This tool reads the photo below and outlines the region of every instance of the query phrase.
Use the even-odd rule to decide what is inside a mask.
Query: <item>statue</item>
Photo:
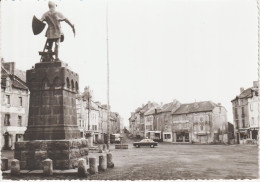
[[[64,21],[70,25],[73,31],[75,37],[75,28],[73,24],[61,13],[55,10],[57,5],[54,2],[50,1],[48,3],[49,9],[50,10],[45,13],[44,13],[41,19],[37,19],[34,15],[32,23],[33,33],[36,35],[42,32],[45,26],[44,20],[48,24],[48,28],[45,35],[47,38],[43,51],[38,53],[42,56],[41,59],[42,62],[56,61],[60,61],[59,58],[59,44],[64,41],[64,35],[62,32],[60,22]],[[53,43],[55,43],[55,50],[54,52],[52,51]],[[55,55],[55,60],[53,60],[53,55]]]

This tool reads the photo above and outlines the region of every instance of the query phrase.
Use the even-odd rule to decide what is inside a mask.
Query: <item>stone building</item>
[[[171,141],[171,130],[172,116],[172,112],[176,111],[180,106],[181,105],[179,101],[177,100],[173,100],[172,102],[164,104],[157,112],[157,109],[155,115],[154,130],[159,130],[161,135],[160,138],[161,141],[166,141],[164,142]]]
[[[28,113],[29,105],[28,107],[29,97],[29,91],[26,84],[25,72],[22,71],[15,68],[15,62],[7,62],[1,61],[1,123],[1,133],[2,137],[1,142],[2,149],[14,149],[15,142],[23,140],[23,136],[27,126],[28,120]]]
[[[129,120],[129,133],[133,136],[135,137],[136,135],[136,127],[135,116],[135,112],[131,112],[131,115],[128,120]]]
[[[216,104],[210,101],[206,101],[202,102],[197,102],[185,104],[181,104],[179,108],[176,111],[172,112],[172,124],[168,131],[172,130],[172,136],[170,132],[168,138],[170,142],[170,138],[172,137],[172,142],[177,143],[197,143],[201,144],[222,143],[228,143],[228,134],[226,129],[227,125],[227,112],[225,108],[219,104]]]
[[[76,97],[76,101],[77,117],[77,122],[80,132],[81,137],[84,138],[85,136],[85,131],[88,130],[87,116],[86,113],[86,101],[82,95],[80,94],[79,93]]]
[[[235,137],[236,143],[240,144],[249,143],[256,143],[258,142],[259,134],[259,126],[258,105],[258,81],[254,81],[252,87],[246,89],[242,88],[240,88],[240,94],[234,98],[231,102],[232,102],[233,110],[233,118]]]
[[[93,137],[93,142],[96,143],[100,138],[101,140],[101,130],[102,132],[101,123],[100,108],[97,102],[91,101],[89,106],[88,101],[84,96],[84,94],[78,94],[76,99],[77,115],[77,122],[81,133],[81,137],[86,137],[86,134],[90,132],[92,133]],[[87,116],[90,115],[90,117]]]
[[[142,106],[137,108],[138,109],[134,110],[136,111],[131,113],[131,117],[129,119],[129,130],[130,134],[134,136],[135,137],[140,138],[144,138],[145,136],[145,132],[146,134],[148,130],[145,129],[145,113],[152,108],[160,106],[157,103],[148,101],[147,104],[143,105]]]
[[[121,119],[120,115],[116,112],[110,112],[110,126],[111,132],[109,133],[113,134],[120,133],[120,121],[121,123],[120,119]]]
[[[90,88],[86,87],[83,93],[77,95],[76,103],[77,111],[77,120],[79,128],[81,133],[81,137],[87,137],[92,136],[92,138],[91,143],[95,143],[104,142],[105,138],[105,136],[107,133],[107,122],[108,106],[104,104],[103,106],[99,101],[94,101],[90,99],[88,99],[87,89],[89,89]],[[110,112],[110,134],[119,133],[121,128],[120,129],[121,118],[119,114],[115,112]]]
[[[160,106],[158,105],[152,105],[144,114],[144,130],[145,136],[154,140],[159,141],[178,143],[199,143],[203,144],[216,143],[230,143],[233,137],[232,132],[232,124],[227,122],[227,112],[225,108],[219,104],[216,104],[210,101],[198,102],[193,103],[183,104],[176,100],[174,101]],[[138,130],[140,131],[139,126],[136,121],[138,120],[136,115],[139,114],[142,109],[138,109],[139,112],[131,113],[129,120],[130,131],[135,137]]]

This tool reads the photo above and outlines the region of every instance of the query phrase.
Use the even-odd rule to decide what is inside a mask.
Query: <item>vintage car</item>
[[[134,142],[133,145],[134,146],[138,148],[141,146],[150,146],[151,148],[155,148],[153,147],[158,146],[158,142],[155,142],[151,139],[144,139],[139,142]]]

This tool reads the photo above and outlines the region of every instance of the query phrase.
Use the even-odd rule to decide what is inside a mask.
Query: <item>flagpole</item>
[[[110,150],[110,111],[109,94],[109,46],[108,29],[108,0],[106,0],[106,37],[107,51],[106,49],[107,53],[107,107],[108,105],[107,110],[107,149]]]

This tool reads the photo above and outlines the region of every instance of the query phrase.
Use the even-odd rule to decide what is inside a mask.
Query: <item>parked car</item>
[[[139,142],[134,142],[133,145],[134,146],[138,148],[141,146],[150,146],[151,148],[155,148],[153,147],[158,146],[158,142],[155,142],[151,139],[144,139]]]

